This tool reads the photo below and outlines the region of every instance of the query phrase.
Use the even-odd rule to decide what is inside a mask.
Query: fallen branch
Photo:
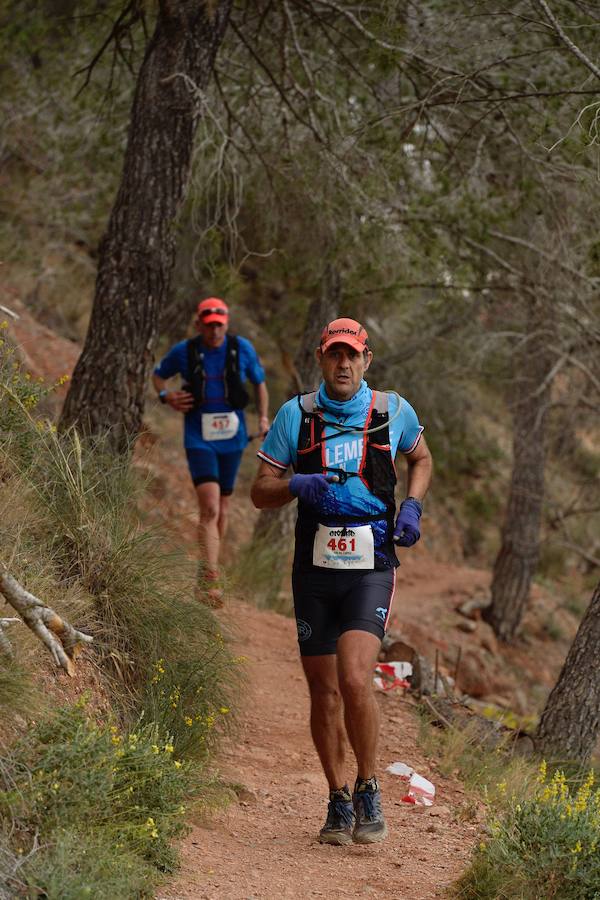
[[[0,305],[0,311],[10,316],[16,320],[17,320],[21,317],[19,315],[10,309],[5,306],[1,304]]]
[[[0,573],[0,591],[26,624],[46,646],[52,655],[56,664],[61,667],[72,677],[74,673],[74,661],[79,652],[81,644],[93,642],[93,637],[77,630],[53,610],[32,594],[25,590],[7,571]],[[8,642],[7,637],[3,635],[4,641]]]

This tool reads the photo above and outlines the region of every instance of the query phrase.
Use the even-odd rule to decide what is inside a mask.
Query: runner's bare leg
[[[380,641],[378,637],[365,631],[352,630],[343,633],[337,641],[337,660],[339,685],[344,705],[344,715],[347,734],[356,758],[359,778],[367,779],[375,774],[380,723],[380,713],[373,689],[373,671],[380,648]]]
[[[196,486],[199,509],[199,523],[198,530],[200,557],[206,564],[208,570],[216,573],[218,569],[218,561],[220,542],[219,528],[220,504],[220,485],[216,482],[206,482]]]
[[[310,725],[313,741],[331,791],[342,787],[347,783],[344,771],[346,742],[342,718],[342,706],[337,674],[336,658],[334,654],[329,655],[307,656],[301,658],[310,693],[311,709]]]

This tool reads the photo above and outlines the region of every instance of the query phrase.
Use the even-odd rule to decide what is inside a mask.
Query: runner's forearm
[[[289,479],[268,474],[263,474],[259,473],[252,486],[251,491],[251,499],[257,509],[275,509],[283,506],[295,499],[289,491]]]
[[[254,386],[255,402],[258,418],[268,418],[268,402],[269,400],[267,387],[265,382]]]
[[[430,485],[432,473],[432,461],[429,455],[408,464],[406,487],[406,495],[422,501],[424,498]]]
[[[167,381],[154,373],[152,376],[152,381],[157,394],[162,390],[165,390],[167,387]]]

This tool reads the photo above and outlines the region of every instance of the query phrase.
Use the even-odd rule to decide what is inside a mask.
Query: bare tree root
[[[0,573],[0,591],[26,624],[49,650],[57,666],[61,667],[73,678],[75,671],[74,663],[82,644],[93,642],[92,637],[76,629],[43,602],[23,588],[7,571]],[[8,643],[8,652],[12,652],[8,638],[3,633],[1,637],[3,650]]]

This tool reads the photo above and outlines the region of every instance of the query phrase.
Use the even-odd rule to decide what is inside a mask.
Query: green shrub
[[[593,771],[577,789],[568,784],[564,772],[557,770],[550,781],[546,781],[546,764],[541,763],[538,787],[531,798],[518,800],[513,796],[504,814],[491,820],[488,837],[480,842],[475,852],[471,866],[455,886],[453,895],[464,900],[491,900],[519,898],[523,900],[591,900],[600,896],[600,867],[598,863],[598,850],[600,843],[600,789],[593,790],[594,780]]]
[[[123,848],[116,849],[112,836],[92,827],[56,829],[50,841],[37,852],[32,854],[19,869],[19,881],[24,895],[29,888],[30,896],[43,896],[50,900],[127,900],[152,897],[155,878],[147,864],[134,853]]]
[[[225,652],[224,640],[220,631],[216,631],[213,642],[207,645],[202,657],[171,663],[159,658],[144,701],[144,707],[153,721],[157,722],[160,728],[171,735],[177,754],[185,758],[206,759],[223,733],[230,730],[231,714],[230,697],[238,688],[240,676],[240,664],[244,662],[244,657],[233,658]]]
[[[155,723],[142,724],[128,733],[121,733],[116,725],[99,725],[89,718],[81,706],[60,709],[54,716],[32,728],[12,749],[3,762],[3,789],[0,793],[0,813],[15,823],[18,843],[24,853],[36,833],[48,835],[61,828],[79,823],[111,833],[116,848],[132,851],[162,870],[172,868],[174,859],[170,841],[183,830],[184,800],[190,793],[191,776],[188,764],[176,758],[171,737],[162,733]]]
[[[54,589],[76,588],[86,598],[87,610],[78,612],[94,639],[92,650],[113,678],[114,694],[133,721],[144,707],[154,717],[165,706],[145,690],[155,673],[153,666],[158,659],[167,659],[172,684],[187,692],[203,689],[207,711],[231,706],[237,672],[212,612],[193,598],[195,567],[159,528],[143,526],[144,483],[131,466],[129,457],[109,454],[102,440],[83,443],[74,429],[61,436],[35,414],[35,405],[26,405],[21,396],[27,385],[26,374],[19,365],[14,369],[15,387],[2,382],[13,369],[12,364],[6,372],[0,371],[0,398],[10,399],[0,406],[0,461],[29,497],[32,510],[29,522],[11,523],[11,551],[15,576],[31,581],[32,572],[27,553],[19,554],[19,546],[35,549],[36,560],[46,559],[45,596],[50,597]],[[179,740],[178,721],[172,723],[174,736]],[[206,744],[214,745],[215,728]],[[4,414],[8,428],[1,429]]]
[[[80,704],[63,710],[32,728],[0,761],[0,818],[11,825],[11,851],[28,860],[20,875],[53,897],[112,896],[138,896],[131,887],[128,895],[123,873],[129,869],[133,884],[149,883],[157,878],[155,870],[172,871],[177,859],[171,842],[185,830],[186,800],[200,788],[199,770],[177,757],[172,738],[153,723],[140,722],[134,730],[122,733],[115,724],[93,722]],[[84,890],[89,883],[94,886],[91,895]]]

